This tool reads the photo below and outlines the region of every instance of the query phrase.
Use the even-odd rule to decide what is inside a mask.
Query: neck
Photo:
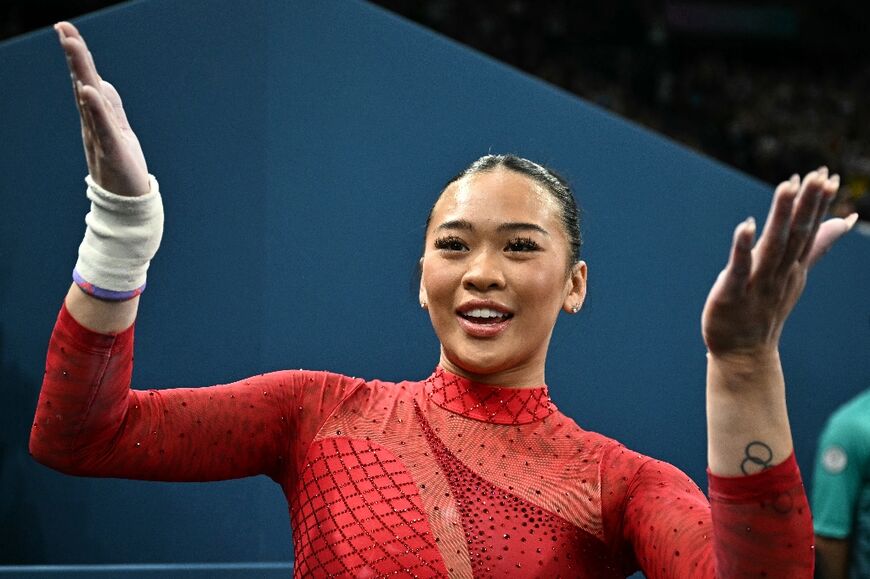
[[[535,361],[527,364],[505,368],[489,368],[483,369],[470,367],[466,364],[457,363],[450,359],[442,348],[439,366],[450,373],[463,377],[474,382],[507,388],[537,388],[545,384],[544,363]]]

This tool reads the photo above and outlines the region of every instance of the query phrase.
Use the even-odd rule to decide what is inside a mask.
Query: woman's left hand
[[[729,262],[716,280],[707,299],[702,316],[702,334],[709,353],[715,357],[747,356],[751,358],[775,354],[784,323],[805,287],[808,269],[823,255],[854,225],[857,215],[852,215],[845,219],[835,218],[822,221],[839,188],[839,175],[829,176],[827,168],[823,167],[806,175],[802,181],[795,174],[790,180],[780,183],[775,192],[766,224],[761,237],[755,242],[755,222],[751,217],[735,229]]]

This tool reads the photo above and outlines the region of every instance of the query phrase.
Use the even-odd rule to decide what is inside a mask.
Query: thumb
[[[105,80],[101,80],[101,93],[111,106],[119,125],[123,129],[131,129],[125,113],[120,95],[113,85]]]
[[[832,248],[836,241],[852,229],[858,218],[857,213],[853,213],[844,219],[840,218],[829,219],[821,224],[816,235],[810,252],[807,258],[808,267],[814,266],[816,262]]]

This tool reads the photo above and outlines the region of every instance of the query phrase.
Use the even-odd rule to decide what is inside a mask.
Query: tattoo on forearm
[[[773,459],[773,453],[771,448],[765,443],[758,441],[753,441],[748,444],[745,449],[745,457],[741,464],[741,470],[745,475],[754,474],[771,467],[771,463]]]

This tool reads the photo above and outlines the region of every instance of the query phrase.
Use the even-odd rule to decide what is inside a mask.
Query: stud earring
[[[427,303],[424,301],[422,301],[420,302],[420,306],[422,309],[426,309],[427,307]]]
[[[579,304],[575,304],[572,308],[572,313],[575,314],[579,311],[580,307],[580,305]]]

